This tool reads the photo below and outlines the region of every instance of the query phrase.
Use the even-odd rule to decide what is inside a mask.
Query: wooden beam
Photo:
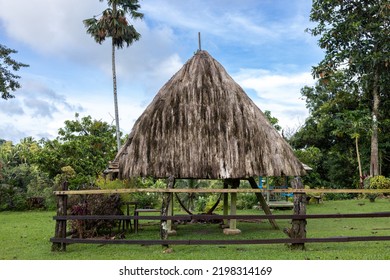
[[[255,193],[264,212],[268,215],[272,215],[272,213],[262,193],[255,192],[257,193]],[[253,190],[256,190],[257,186],[257,185],[254,178],[252,177],[248,179],[248,180]],[[269,219],[269,221],[274,229],[279,229],[279,227],[274,219]]]
[[[374,242],[383,241],[390,241],[390,236],[341,236],[339,237],[311,238],[299,239],[283,238],[261,239],[245,239],[239,240],[235,239],[203,240],[153,240],[107,239],[91,239],[69,238],[51,238],[50,241],[54,243],[59,243],[78,244],[82,243],[89,244],[126,244],[159,245],[163,245],[167,244],[172,245],[232,245],[255,244],[281,244],[292,243],[290,244],[299,243],[313,243],[336,242],[349,242],[376,241]]]
[[[386,218],[390,217],[390,212],[375,212],[373,213],[362,213],[340,214],[292,214],[248,215],[211,215],[198,214],[196,215],[179,215],[162,217],[161,215],[150,216],[146,216],[108,215],[76,215],[54,216],[53,220],[57,221],[72,220],[164,220],[162,219],[169,220],[184,221],[203,220],[228,219],[232,218],[237,219],[249,220],[268,219],[293,219],[297,220],[308,219],[353,219],[360,218],[364,219],[369,218]]]
[[[382,193],[390,193],[390,189],[325,189],[278,189],[267,190],[263,189],[220,189],[158,189],[150,188],[140,189],[112,189],[90,190],[79,190],[57,191],[54,192],[55,195],[63,195],[102,194],[113,194],[136,193],[262,193],[266,192],[273,193],[371,193],[375,194]]]

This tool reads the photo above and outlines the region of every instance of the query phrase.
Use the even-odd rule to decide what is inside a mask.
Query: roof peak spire
[[[201,44],[201,34],[202,33],[198,32],[198,52],[201,51],[202,51]]]

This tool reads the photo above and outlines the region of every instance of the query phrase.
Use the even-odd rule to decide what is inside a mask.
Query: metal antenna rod
[[[198,32],[198,42],[199,48],[198,46],[198,51],[201,51],[201,34],[202,33]]]

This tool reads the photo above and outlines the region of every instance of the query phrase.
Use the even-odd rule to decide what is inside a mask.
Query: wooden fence
[[[53,243],[52,250],[61,251],[65,251],[67,244],[81,243],[92,244],[120,244],[169,245],[191,245],[222,244],[226,245],[231,244],[273,244],[282,243],[302,246],[306,243],[331,242],[375,241],[390,241],[390,236],[352,236],[317,238],[296,238],[296,236],[290,236],[290,238],[266,239],[250,239],[196,240],[185,240],[163,239],[154,240],[110,239],[95,239],[69,238],[66,233],[67,221],[72,220],[114,220],[129,221],[134,220],[186,221],[190,221],[199,219],[203,220],[228,219],[243,219],[247,220],[262,219],[274,220],[283,219],[290,219],[305,224],[307,219],[322,219],[379,218],[390,218],[390,212],[366,213],[342,214],[283,214],[273,215],[269,214],[261,215],[217,215],[176,215],[171,216],[167,215],[144,216],[126,215],[112,215],[108,216],[90,215],[67,215],[67,201],[69,195],[86,195],[136,193],[142,192],[157,193],[225,193],[255,193],[264,192],[264,190],[258,189],[127,189],[105,190],[81,190],[77,191],[67,190],[65,185],[63,190],[55,192],[57,196],[57,216],[52,218],[56,221],[55,236],[49,240]],[[294,195],[300,195],[308,193],[390,193],[390,190],[345,189],[286,189],[280,190],[276,189],[269,192],[283,192],[294,193]]]

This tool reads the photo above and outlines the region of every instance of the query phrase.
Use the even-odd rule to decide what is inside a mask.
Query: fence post
[[[57,216],[66,216],[67,214],[67,205],[68,195],[64,194],[57,196]],[[67,220],[58,220],[56,221],[55,232],[55,238],[66,238],[67,224]],[[52,251],[66,251],[66,243],[62,242],[54,242],[52,245]],[[64,191],[68,190],[68,182],[64,181],[61,186],[61,190]]]
[[[306,238],[306,226],[307,222],[306,219],[292,219],[292,225],[290,229],[285,228],[284,231],[289,237],[295,239],[299,239]],[[307,202],[306,197],[306,193],[294,193],[294,203],[293,201],[294,206],[293,210],[295,215],[306,215],[306,204]],[[296,177],[291,181],[292,189],[303,189],[303,185],[300,177]],[[303,250],[305,247],[305,243],[295,243],[290,245],[292,249],[299,249]]]

